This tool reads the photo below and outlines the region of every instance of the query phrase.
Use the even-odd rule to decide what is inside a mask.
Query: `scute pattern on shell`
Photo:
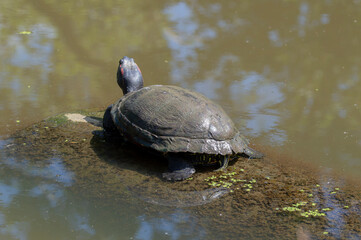
[[[219,105],[215,103],[198,93],[189,90],[174,86],[169,86],[155,85],[153,86],[145,87],[137,91],[129,93],[124,96],[114,104],[111,113],[113,120],[119,131],[123,134],[131,141],[142,146],[149,147],[162,152],[183,152],[216,154],[227,155],[225,154],[243,153],[249,142],[236,130],[232,121]]]

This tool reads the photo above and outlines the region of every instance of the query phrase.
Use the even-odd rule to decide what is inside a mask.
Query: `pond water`
[[[163,239],[300,238],[361,238],[361,227],[358,203],[358,185],[361,181],[361,96],[358,91],[361,87],[361,45],[360,41],[361,1],[231,1],[222,3],[218,1],[45,1],[41,0],[19,1],[2,0],[0,7],[0,239]],[[283,165],[277,172],[269,166],[266,179],[281,175],[290,177],[285,182],[301,181],[296,171],[286,169],[309,169],[310,175],[304,181],[319,185],[330,192],[342,186],[352,198],[334,199],[320,193],[323,202],[334,210],[327,214],[327,219],[317,219],[299,227],[286,225],[289,218],[272,213],[265,213],[251,203],[255,196],[229,194],[212,203],[199,206],[166,206],[149,201],[151,192],[139,198],[148,182],[157,188],[182,188],[181,183],[172,184],[163,182],[156,177],[163,165],[127,163],[140,158],[131,148],[109,156],[98,152],[108,146],[96,144],[85,134],[83,145],[70,151],[60,146],[57,136],[33,139],[29,133],[21,131],[50,116],[82,109],[104,109],[123,95],[115,80],[117,63],[125,55],[135,59],[142,71],[146,85],[159,84],[171,84],[198,91],[222,106],[245,136],[251,140],[255,148],[266,153],[271,163]],[[351,204],[354,226],[350,227],[344,212],[346,204]],[[266,198],[261,202],[275,209],[281,207]],[[247,211],[237,205],[243,198],[248,200],[242,205],[252,210]],[[319,226],[318,233],[306,229],[310,225]],[[117,154],[127,161],[120,163],[113,159]],[[262,163],[249,168],[262,170]],[[245,167],[239,160],[233,167]],[[260,221],[261,214],[266,215],[264,222]],[[208,176],[206,170],[198,176]],[[90,157],[89,148],[95,154]],[[235,227],[228,230],[227,224]],[[263,236],[260,229],[266,229]]]

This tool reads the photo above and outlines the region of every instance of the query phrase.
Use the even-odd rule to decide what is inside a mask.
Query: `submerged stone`
[[[298,234],[307,235],[310,239],[324,237],[324,229],[328,230],[328,237],[347,238],[361,235],[361,220],[359,184],[349,183],[342,177],[336,175],[320,174],[317,168],[309,167],[295,160],[291,165],[274,159],[289,161],[290,157],[286,155],[282,156],[279,149],[267,151],[267,158],[255,161],[245,158],[241,158],[231,164],[225,172],[211,172],[208,167],[200,167],[192,178],[182,182],[165,182],[160,175],[167,167],[166,161],[160,161],[160,156],[122,141],[107,142],[103,137],[101,126],[103,111],[88,111],[63,114],[47,119],[15,133],[12,137],[0,143],[3,164],[13,168],[28,167],[29,173],[64,185],[69,191],[80,192],[90,198],[102,199],[104,205],[122,200],[130,202],[142,201],[148,214],[162,211],[166,212],[177,207],[198,216],[199,224],[212,228],[222,229],[228,237],[260,239],[282,236],[286,239],[293,239]],[[341,217],[343,226],[339,226]]]

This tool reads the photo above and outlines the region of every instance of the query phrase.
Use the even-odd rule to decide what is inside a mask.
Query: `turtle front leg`
[[[176,154],[167,154],[168,163],[168,167],[169,171],[162,174],[162,177],[169,181],[180,181],[189,178],[196,171],[191,163],[190,163],[181,157]]]
[[[113,106],[113,104],[109,106],[108,106],[104,114],[103,119],[103,128],[106,132],[111,133],[117,131],[117,129],[112,119],[111,114],[111,110]]]
[[[116,126],[115,125],[111,116],[111,110],[113,106],[113,104],[109,106],[108,107],[105,112],[103,118],[103,127],[106,138],[110,139],[109,140],[113,139],[117,139],[121,137],[121,136]]]
[[[219,168],[214,171],[222,171],[227,170],[225,169],[229,166],[228,165],[230,159],[230,155],[225,155],[220,161],[220,168]]]

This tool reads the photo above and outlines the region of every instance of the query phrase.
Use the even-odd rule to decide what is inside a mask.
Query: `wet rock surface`
[[[92,199],[101,199],[103,205],[136,201],[141,203],[142,207],[137,209],[147,217],[160,212],[165,215],[174,213],[174,209],[181,209],[196,220],[187,218],[185,225],[195,221],[206,230],[207,236],[214,236],[214,239],[227,237],[237,239],[338,239],[342,238],[359,239],[361,235],[360,189],[359,185],[338,175],[310,166],[306,166],[284,154],[280,154],[273,150],[264,150],[268,157],[259,160],[242,158],[232,162],[226,172],[214,172],[212,167],[201,167],[193,177],[181,182],[166,182],[160,177],[167,167],[166,161],[159,156],[145,150],[121,141],[115,142],[106,141],[102,135],[101,123],[103,111],[82,111],[77,113],[61,114],[43,121],[18,132],[3,142],[3,154],[9,166],[18,166],[23,164],[38,171],[52,167],[59,170],[56,176],[51,176],[71,191],[80,192]],[[59,161],[66,171],[62,171],[58,166]],[[47,177],[48,172],[44,171],[44,175],[36,174],[41,177]]]

